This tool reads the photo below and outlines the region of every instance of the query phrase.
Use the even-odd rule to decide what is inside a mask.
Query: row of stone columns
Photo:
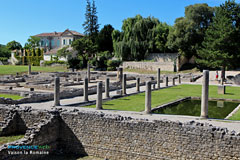
[[[55,77],[54,84],[54,106],[59,106],[60,104],[60,79],[59,77]],[[88,78],[85,78],[84,81],[84,88],[83,90],[84,102],[88,102],[89,101],[88,96]],[[105,96],[106,98],[110,98],[110,93],[109,95],[110,89],[110,85],[109,87],[110,83],[109,78],[106,78],[105,87]],[[97,87],[97,94],[102,93],[102,82],[98,82]]]
[[[147,82],[146,83],[146,90],[145,105],[145,109],[146,113],[150,113],[151,111],[151,82],[149,81]],[[57,77],[55,78],[54,97],[54,104],[55,106],[59,106],[60,104],[60,82],[59,77]],[[102,82],[98,82],[97,87],[97,99],[96,108],[98,109],[102,109]],[[120,70],[118,77],[120,82],[121,80],[122,84],[122,94],[125,95],[126,93],[126,74],[123,75],[122,72],[122,68],[119,68],[119,72]],[[84,96],[84,100],[85,102],[89,101],[88,96],[88,88],[89,78],[85,78],[84,81],[84,88],[83,92]],[[106,78],[105,85],[105,97],[108,98],[110,97],[109,92],[109,87],[110,81],[109,83],[109,78]],[[140,78],[137,78],[136,81],[136,91],[139,92],[140,92]],[[160,88],[160,68],[158,69],[157,82],[157,87]],[[168,86],[168,77],[166,77],[166,86]],[[173,85],[175,85],[175,80],[173,77]],[[179,77],[179,82],[181,81],[180,78],[180,74]],[[90,74],[87,76],[90,77]],[[90,68],[89,66],[88,69]]]
[[[208,106],[209,90],[209,72],[208,70],[204,70],[203,73],[202,91],[201,106],[201,115],[199,115],[203,118],[208,118]],[[151,112],[151,83],[149,80],[147,83],[146,81],[146,85],[145,100],[145,112],[146,114],[150,114]],[[166,84],[167,86],[167,81],[168,79],[166,76]],[[179,76],[179,80],[180,82],[180,78]],[[173,83],[175,83],[174,80]]]

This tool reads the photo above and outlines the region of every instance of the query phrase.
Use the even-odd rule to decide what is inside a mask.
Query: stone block
[[[217,107],[221,107],[220,108],[224,107],[224,101],[217,101]]]
[[[225,94],[226,90],[226,86],[222,85],[220,86],[218,86],[218,94]]]

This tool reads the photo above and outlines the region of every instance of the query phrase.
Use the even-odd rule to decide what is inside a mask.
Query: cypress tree
[[[85,19],[86,19],[83,25],[85,31],[84,32],[88,37],[89,35],[89,37],[94,43],[96,40],[96,39],[98,32],[99,26],[98,22],[97,9],[95,4],[95,0],[92,1],[92,3],[88,0],[87,0],[86,11],[85,15]]]

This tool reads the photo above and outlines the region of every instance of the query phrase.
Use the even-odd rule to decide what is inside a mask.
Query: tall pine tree
[[[85,19],[86,19],[83,25],[85,32],[84,30],[85,35],[86,35],[94,42],[95,42],[97,37],[99,26],[98,22],[97,9],[95,4],[95,0],[92,1],[92,3],[88,0],[87,0],[86,11],[85,15]]]
[[[84,33],[85,35],[89,35],[91,32],[92,25],[91,22],[91,13],[92,15],[91,10],[91,2],[90,4],[89,0],[87,0],[86,11],[85,15],[85,19],[86,19],[83,25],[84,29]]]
[[[215,16],[211,25],[208,29],[204,40],[202,44],[204,46],[198,50],[198,56],[197,63],[204,68],[222,68],[222,71],[225,71],[225,67],[229,67],[233,68],[240,64],[235,62],[240,58],[239,55],[240,48],[238,44],[239,44],[239,27],[238,25],[240,21],[238,22],[239,18],[240,18],[237,11],[240,11],[240,6],[233,1],[229,0],[219,7],[216,8]]]

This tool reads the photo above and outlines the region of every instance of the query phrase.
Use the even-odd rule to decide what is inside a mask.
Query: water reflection
[[[200,116],[201,108],[201,101],[199,100],[187,100],[189,101],[181,102],[180,104],[156,111],[153,113],[164,114],[181,115]],[[209,118],[212,118],[223,119],[230,113],[238,106],[238,103],[231,102],[217,101],[209,101],[209,105],[208,109]]]

